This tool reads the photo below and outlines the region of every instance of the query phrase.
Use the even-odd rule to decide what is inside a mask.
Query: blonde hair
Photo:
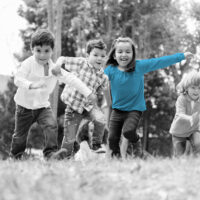
[[[188,87],[192,86],[192,85],[196,86],[200,86],[200,72],[195,71],[191,71],[191,72],[184,74],[181,80],[177,86],[176,87],[178,93],[180,94],[183,93],[181,94],[186,94],[188,89]]]

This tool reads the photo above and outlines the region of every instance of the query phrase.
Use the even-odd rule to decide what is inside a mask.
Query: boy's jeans
[[[45,136],[45,142],[43,152],[44,156],[46,157],[50,156],[51,153],[57,151],[58,146],[57,143],[57,124],[56,120],[53,115],[52,109],[50,108],[42,108],[34,110],[24,108],[24,107],[18,105],[16,106],[15,117],[15,128],[14,133],[12,137],[11,150],[11,156],[12,156],[16,158],[20,158],[24,152],[26,148],[27,137],[31,126],[34,122],[37,122],[41,127]]]
[[[200,153],[200,134],[199,132],[195,132],[193,133],[188,137],[179,137],[172,135],[172,140],[173,144],[174,154],[177,158],[178,157],[184,154],[186,149],[186,143],[188,139],[190,143],[193,150],[194,154],[196,154]]]
[[[82,114],[77,113],[79,112],[72,111],[68,111],[71,109],[66,108],[64,124],[64,136],[62,144],[62,148],[66,148],[68,152],[68,158],[72,157],[74,154],[74,143],[75,145],[77,131],[79,127],[80,123],[83,118],[85,119],[92,120],[94,124],[94,131],[92,139],[92,146],[99,145],[101,145],[103,137],[105,126],[105,119],[104,115],[98,108],[94,108],[89,112],[88,113],[85,109]]]
[[[109,140],[108,138],[109,143],[109,147],[111,151],[112,156],[120,157],[120,143],[121,135],[122,133],[127,140],[132,143],[137,143],[137,142],[139,139],[139,137],[137,133],[136,132],[137,127],[139,123],[139,121],[142,115],[142,112],[140,111],[129,111],[131,112],[116,110],[118,109],[113,109],[111,113],[109,127]]]

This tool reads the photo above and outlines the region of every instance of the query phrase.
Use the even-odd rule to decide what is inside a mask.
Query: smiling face
[[[98,69],[102,68],[105,63],[106,51],[107,50],[97,48],[93,48],[95,49],[92,49],[88,56],[88,61],[94,68],[100,70]]]
[[[32,52],[35,57],[36,61],[40,64],[43,65],[47,64],[50,59],[52,55],[53,51],[50,45],[44,45],[42,46],[35,46],[32,48]]]
[[[120,42],[116,44],[115,54],[114,57],[116,60],[119,66],[117,67],[121,70],[124,70],[131,61],[133,57],[133,53],[132,46],[129,42]]]
[[[191,85],[190,87],[189,85],[187,92],[188,90],[188,95],[191,99],[195,101],[199,99],[200,91],[200,86]]]

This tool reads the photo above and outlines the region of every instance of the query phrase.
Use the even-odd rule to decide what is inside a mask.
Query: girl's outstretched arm
[[[186,53],[178,53],[171,55],[155,58],[147,59],[136,61],[137,63],[137,71],[143,74],[153,71],[170,66],[179,62],[180,62],[185,59],[191,59],[193,55],[193,54],[189,52],[184,52]]]

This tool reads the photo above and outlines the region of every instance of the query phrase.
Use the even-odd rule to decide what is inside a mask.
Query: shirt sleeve
[[[27,79],[27,78],[31,71],[31,65],[26,62],[22,62],[21,65],[17,71],[14,77],[14,82],[17,87],[22,88],[29,89],[29,87],[32,82]]]
[[[199,113],[194,113],[190,115],[186,114],[186,102],[182,96],[179,96],[176,103],[176,114],[171,126],[170,131],[170,133],[180,134],[184,133],[189,132],[193,129],[193,125],[197,123],[199,119],[198,120],[197,114]]]
[[[60,57],[56,63],[60,65],[60,67],[63,63],[64,69],[66,69],[67,71],[74,72],[78,72],[81,68],[81,67],[84,63],[85,61],[86,63],[86,59],[82,57]]]
[[[62,76],[58,77],[59,82],[60,82],[70,85],[70,86],[75,88],[82,94],[86,97],[87,97],[93,92],[87,87],[88,86],[77,77],[73,74],[69,72],[68,72],[65,70],[61,69]]]
[[[137,69],[135,70],[137,70],[143,74],[153,71],[154,71],[158,69],[164,68],[177,63],[180,62],[185,59],[185,57],[183,53],[177,53],[172,55],[166,56],[165,56],[157,58],[146,59],[138,61],[136,61],[136,65]]]
[[[110,66],[108,66],[104,69],[104,73],[108,78],[109,81],[110,79]]]

